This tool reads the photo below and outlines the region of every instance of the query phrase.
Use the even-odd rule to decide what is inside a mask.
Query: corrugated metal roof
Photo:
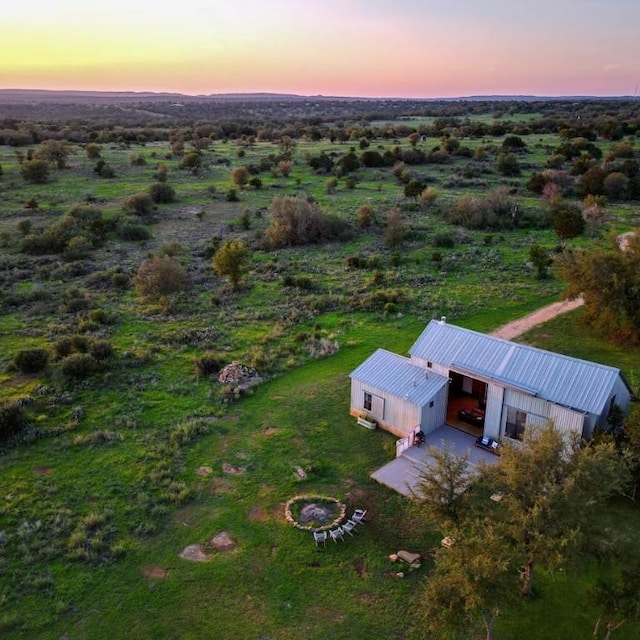
[[[455,369],[456,365],[471,372],[476,371],[490,377],[533,391],[537,396],[560,405],[600,415],[604,410],[612,389],[620,375],[619,369],[519,344],[438,321],[432,320],[411,348],[410,355]]]
[[[366,383],[366,384],[404,399],[413,404],[423,406],[432,399],[439,389],[448,383],[448,378],[439,375],[431,371],[426,370],[411,363],[410,359],[393,353],[383,349],[378,349],[366,360],[351,373],[350,377]]]

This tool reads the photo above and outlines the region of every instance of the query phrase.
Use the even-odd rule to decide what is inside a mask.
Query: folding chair
[[[364,509],[356,509],[353,514],[351,518],[351,520],[357,524],[361,524],[365,522],[364,518],[368,510]]]
[[[356,523],[352,520],[347,520],[347,521],[343,523],[341,527],[343,531],[347,533],[351,536],[353,537],[353,531],[357,532]]]
[[[327,536],[327,532],[325,531],[314,531],[313,534],[314,540],[317,547],[324,546],[326,545]]]
[[[342,528],[343,527],[338,526],[337,528],[329,531],[329,535],[334,542],[337,543],[339,539],[340,540],[344,541],[344,532]]]

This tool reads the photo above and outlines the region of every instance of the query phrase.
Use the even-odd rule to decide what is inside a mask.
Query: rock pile
[[[235,387],[247,385],[260,379],[257,371],[251,367],[237,362],[232,362],[221,369],[218,376],[218,382]]]

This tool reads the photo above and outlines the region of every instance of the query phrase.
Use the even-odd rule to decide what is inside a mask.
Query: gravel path
[[[559,315],[566,313],[580,307],[583,303],[583,298],[575,298],[577,299],[563,301],[554,303],[537,310],[519,319],[504,325],[495,330],[491,335],[508,340],[515,338],[532,328],[554,318]]]

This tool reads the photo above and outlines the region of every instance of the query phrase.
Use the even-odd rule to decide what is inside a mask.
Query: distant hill
[[[0,89],[0,102],[17,104],[40,103],[81,103],[104,104],[139,102],[174,102],[176,105],[189,102],[216,101],[265,101],[284,100],[288,101],[311,100],[350,100],[378,102],[387,100],[416,102],[479,101],[516,101],[521,102],[542,101],[625,100],[634,99],[630,96],[603,97],[593,96],[546,96],[524,95],[480,95],[445,98],[405,98],[389,97],[366,98],[355,96],[331,96],[315,95],[311,96],[292,94],[262,92],[250,93],[231,93],[190,95],[168,92],[119,92],[64,90]]]
[[[91,103],[95,104],[133,102],[174,102],[179,103],[212,100],[260,101],[265,100],[293,100],[308,99],[308,97],[291,94],[263,93],[235,93],[200,95],[189,95],[167,92],[113,92],[68,90],[62,91],[50,90],[0,89],[0,101],[16,103],[41,103],[45,102],[66,103]]]

